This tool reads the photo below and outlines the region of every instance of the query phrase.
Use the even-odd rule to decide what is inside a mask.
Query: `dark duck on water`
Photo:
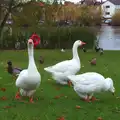
[[[8,64],[7,71],[8,73],[16,77],[16,76],[20,75],[18,74],[23,70],[20,68],[16,68],[15,66],[15,69],[12,65],[12,63],[13,62],[9,61],[6,63]]]
[[[95,50],[96,52],[100,52],[100,55],[103,55],[103,48],[101,48],[97,46],[95,46]]]

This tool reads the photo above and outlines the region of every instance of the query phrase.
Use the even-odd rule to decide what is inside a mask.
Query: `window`
[[[109,15],[110,15],[110,12],[107,12],[104,14]]]
[[[106,8],[110,8],[110,6],[106,6]]]

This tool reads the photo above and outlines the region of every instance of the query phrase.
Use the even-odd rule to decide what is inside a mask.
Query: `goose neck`
[[[74,44],[72,49],[73,55],[73,59],[78,59],[79,61],[78,50],[78,46],[75,44]]]
[[[28,71],[32,71],[36,69],[36,67],[34,59],[34,52],[33,47],[28,47],[28,54],[29,62],[28,67]]]

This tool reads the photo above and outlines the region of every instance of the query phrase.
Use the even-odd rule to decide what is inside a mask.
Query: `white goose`
[[[107,78],[105,79],[101,74],[93,72],[86,72],[88,73],[84,73],[79,75],[72,75],[68,76],[68,79],[70,79],[73,85],[74,89],[79,96],[86,101],[90,101],[90,99],[95,100],[95,97],[93,97],[93,94],[96,93],[104,91],[109,91],[113,93],[114,96],[115,89],[113,85],[113,82],[111,78]]]
[[[16,99],[20,99],[20,93],[22,96],[26,96],[30,97],[30,102],[33,102],[33,94],[35,93],[36,89],[37,88],[39,87],[41,80],[41,76],[37,69],[36,64],[35,66],[34,55],[34,49],[33,51],[34,44],[32,39],[29,39],[28,42],[28,48],[29,62],[28,69],[26,69],[20,72],[20,73],[16,81],[16,86],[19,88],[17,93],[16,94]]]
[[[79,40],[78,40],[76,41],[75,42],[72,49],[73,54],[73,58],[70,60],[68,60],[58,63],[55,65],[45,68],[43,69],[46,71],[52,74],[53,79],[55,79],[57,83],[64,85],[67,84],[71,85],[70,82],[67,77],[69,75],[73,75],[77,73],[80,69],[81,66],[80,61],[78,54],[77,48],[79,47],[77,46],[81,46],[85,44],[87,44]]]

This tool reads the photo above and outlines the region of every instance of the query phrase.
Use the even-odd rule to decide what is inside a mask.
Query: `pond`
[[[100,36],[98,38],[99,42],[99,46],[105,50],[120,50],[120,25],[119,27],[104,25],[103,24],[100,30],[100,32],[98,36]]]

